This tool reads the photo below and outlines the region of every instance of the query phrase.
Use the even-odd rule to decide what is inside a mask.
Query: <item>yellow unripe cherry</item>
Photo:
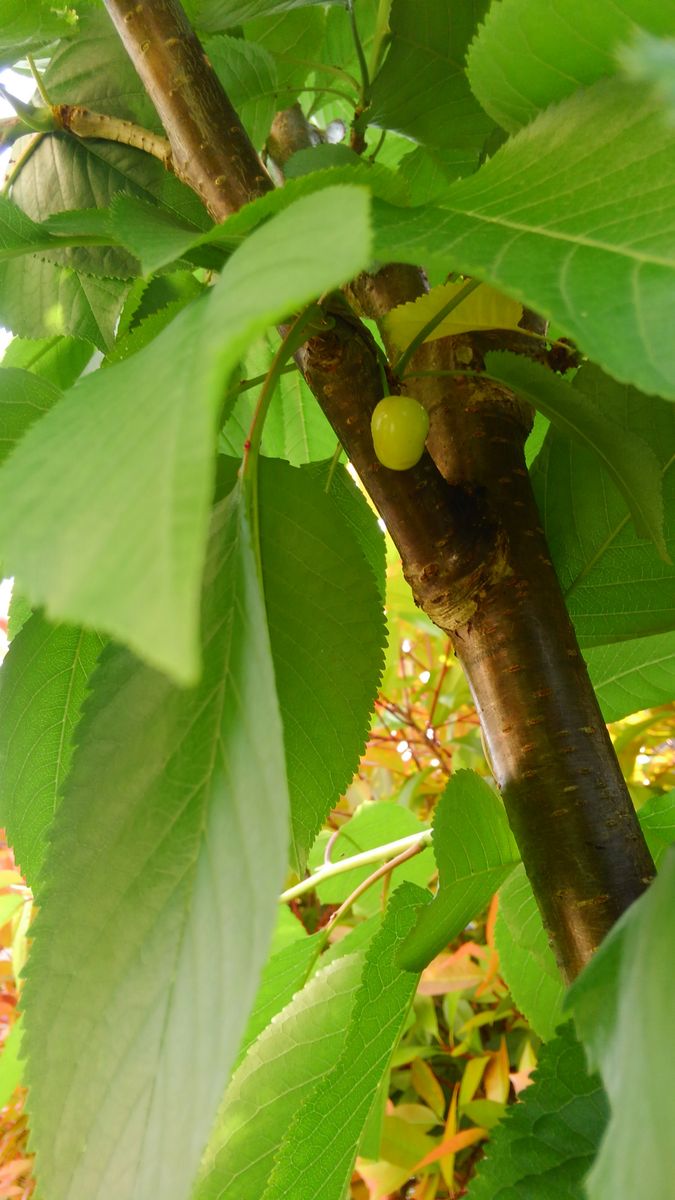
[[[406,395],[390,395],[381,399],[374,409],[371,420],[371,429],[376,456],[382,465],[393,470],[406,470],[416,465],[423,453],[429,426],[428,414],[423,406],[414,398]]]

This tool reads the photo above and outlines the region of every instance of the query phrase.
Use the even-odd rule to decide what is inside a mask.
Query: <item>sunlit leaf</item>
[[[400,1034],[417,985],[417,976],[396,966],[396,952],[413,924],[418,905],[425,902],[425,893],[413,884],[403,884],[391,898],[382,927],[368,948],[361,981],[338,1062],[305,1098],[282,1140],[263,1200],[285,1200],[292,1195],[312,1196],[313,1200],[342,1200],[351,1175],[362,1130]]]
[[[17,861],[31,887],[37,883],[46,850],[48,831],[59,802],[73,752],[73,738],[87,691],[90,677],[104,640],[96,634],[75,627],[50,625],[40,613],[30,618],[13,639],[0,673],[0,822],[6,830]]]
[[[474,330],[517,328],[522,315],[522,305],[490,287],[482,286],[471,293],[438,324],[426,339],[430,340]],[[439,285],[416,300],[392,309],[384,319],[383,324],[393,342],[401,349],[405,349],[412,340],[437,313],[466,286],[464,282]]]
[[[439,870],[439,887],[432,904],[420,912],[418,923],[400,952],[400,961],[408,970],[421,969],[455,937],[460,933],[469,920],[477,915],[520,860],[502,804],[488,784],[474,772],[463,770],[454,773],[438,803],[435,813],[433,846]]]
[[[667,1198],[675,1173],[675,1144],[669,1134],[675,1115],[671,1057],[666,1049],[672,1036],[672,965],[675,953],[675,923],[672,918],[675,895],[675,849],[671,848],[654,883],[631,907],[570,990],[567,1003],[573,1011],[577,1028],[593,1063],[600,1071],[610,1100],[611,1115],[604,1138],[587,1182],[587,1193],[591,1200],[642,1194]]]
[[[583,5],[573,0],[501,0],[491,6],[467,57],[467,69],[471,87],[486,111],[511,132],[529,122],[541,109],[618,70],[615,50],[638,25],[654,33],[675,34],[675,15],[671,7],[660,0],[622,0],[619,5],[610,0],[594,0],[593,5]]]
[[[217,509],[211,537],[203,601],[204,676],[198,688],[182,689],[120,648],[109,648],[96,672],[64,798],[58,809],[39,896],[40,910],[23,998],[33,1134],[42,1189],[55,1200],[89,1200],[96,1194],[139,1200],[156,1193],[166,1200],[185,1200],[235,1057],[269,945],[286,864],[287,808],[282,735],[263,603],[240,490]]]

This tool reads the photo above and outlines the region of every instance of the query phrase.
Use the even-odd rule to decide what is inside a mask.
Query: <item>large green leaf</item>
[[[294,857],[301,866],[323,820],[351,781],[368,738],[371,715],[384,662],[386,627],[377,582],[350,527],[313,472],[295,469],[277,460],[264,460],[259,467],[260,530],[264,588],[279,699],[282,710],[292,817],[292,845]]]
[[[41,339],[64,334],[89,341],[102,351],[107,350],[113,341],[115,326],[126,290],[126,284],[120,279],[95,277],[49,261],[40,255],[28,255],[0,263],[0,321],[20,337]]]
[[[201,1175],[193,1195],[193,1200],[260,1200],[279,1145],[289,1124],[307,1096],[335,1065],[340,1056],[363,965],[363,954],[349,954],[317,974],[255,1042],[227,1089],[205,1156]]]
[[[95,675],[62,805],[58,810],[39,897],[40,910],[23,999],[33,1135],[42,1190],[53,1200],[83,1200],[114,1195],[116,1200],[185,1199],[237,1051],[275,923],[277,898],[285,874],[287,801],[282,737],[264,609],[241,492],[238,488],[216,510],[209,547],[203,601],[204,676],[196,689],[183,689],[118,647],[106,651]]]
[[[250,138],[256,148],[262,149],[268,135],[277,105],[278,80],[274,60],[265,48],[236,37],[220,36],[207,39],[205,46],[209,60],[222,83]]]
[[[6,350],[2,360],[2,368],[9,367],[25,369],[47,380],[63,391],[72,385],[80,375],[92,357],[93,347],[90,343],[69,336],[56,336],[51,338],[37,339],[13,338]]]
[[[596,691],[605,720],[610,723],[642,709],[669,703],[675,694],[675,632],[666,633],[588,649],[584,653],[592,683]]]
[[[470,1200],[584,1200],[583,1179],[591,1165],[607,1120],[607,1100],[597,1076],[589,1076],[585,1067],[583,1051],[568,1024],[557,1038],[541,1049],[533,1084],[524,1092],[519,1103],[511,1107],[493,1134],[468,1194]],[[618,1200],[631,1193],[618,1191],[612,1194]]]
[[[98,111],[121,117],[157,130],[161,128],[155,109],[108,16],[101,5],[87,3],[80,15],[77,38],[61,44],[49,62],[43,78],[52,103],[79,103]]]
[[[306,1096],[286,1130],[277,1155],[277,1160],[261,1200],[288,1200],[292,1197],[310,1197],[314,1200],[342,1200],[348,1185],[363,1129],[405,1023],[418,981],[416,973],[401,970],[397,965],[397,952],[414,923],[418,907],[427,900],[427,893],[408,882],[397,889],[390,901],[383,925],[367,949],[363,973],[338,1062]]]
[[[362,516],[363,500],[354,487],[344,502],[345,513],[326,490],[322,476],[317,470],[297,470],[278,460],[261,460],[258,469],[260,554],[266,605],[283,726],[291,807],[291,850],[296,869],[303,871],[307,854],[325,817],[351,781],[366,743],[384,660],[386,632],[381,595],[375,574],[363,553],[355,524]],[[235,479],[239,463],[233,459],[221,468],[220,487]],[[383,541],[372,511],[366,512],[379,540]]]
[[[262,46],[271,54],[276,66],[279,87],[277,109],[288,108],[296,98],[312,69],[312,63],[317,60],[319,48],[323,40],[326,16],[321,7],[305,7],[251,20],[246,24],[244,32],[247,39]]]
[[[486,369],[545,415],[559,430],[590,448],[623,496],[632,516],[635,527],[642,536],[652,540],[662,558],[668,560],[663,533],[664,517],[660,461],[635,427],[629,443],[626,438],[625,429],[612,411],[623,399],[624,388],[593,366],[582,367],[575,377],[573,386],[541,365],[522,356],[501,352],[486,355]],[[650,402],[645,396],[642,404],[649,421]]]
[[[129,359],[83,378],[28,435],[0,471],[0,551],[30,601],[44,605],[49,617],[100,629],[126,643],[152,663],[184,682],[194,682],[199,672],[198,619],[200,583],[213,482],[216,427],[225,383],[244,350],[268,325],[353,276],[369,262],[368,193],[363,189],[342,187],[303,199],[257,231],[231,258],[225,271],[206,298],[189,304],[154,341]]]
[[[519,864],[500,889],[498,914],[495,926],[495,939],[500,961],[500,971],[506,982],[517,1006],[537,1034],[545,1040],[551,1039],[557,1026],[563,1020],[562,1009],[565,987],[548,942],[536,902],[523,866]]]
[[[477,24],[488,8],[488,0],[457,0],[451,5],[445,0],[419,0],[413,5],[407,0],[393,0],[390,17],[391,43],[384,65],[374,80],[368,117],[373,123],[406,135],[426,145],[438,148],[471,150],[481,147],[493,124],[472,95],[464,67],[466,51]]]
[[[18,367],[8,367],[3,364],[0,368],[0,463],[4,461],[24,435],[30,426],[52,408],[59,400],[61,393],[59,389],[49,381]]]
[[[490,786],[473,771],[461,770],[454,773],[439,801],[435,812],[433,845],[439,872],[438,891],[431,905],[421,911],[417,925],[400,953],[400,962],[410,970],[421,969],[485,907],[493,894],[509,875],[520,859],[502,804]]]
[[[590,450],[551,428],[533,468],[533,484],[551,552],[579,638],[585,647],[647,636],[672,630],[675,620],[675,568],[659,559],[653,547],[639,538],[621,495]],[[656,398],[648,398],[632,387],[618,385],[596,368],[586,367],[578,376],[582,396],[595,407],[605,409],[621,427],[628,447],[636,436],[647,442],[661,465],[665,520],[664,537],[672,560],[675,556],[675,465],[673,458],[675,415],[672,405]]]
[[[25,877],[33,887],[37,882],[45,853],[49,828],[59,801],[72,756],[73,736],[87,691],[90,677],[103,643],[97,634],[68,626],[51,626],[39,613],[30,618],[13,639],[0,674],[0,819]]]
[[[675,960],[675,923],[672,918],[675,901],[675,848],[670,848],[658,876],[645,894],[632,906],[571,989],[567,1000],[593,1064],[600,1070],[612,1107],[609,1125],[586,1185],[590,1200],[622,1199],[642,1194],[665,1200],[671,1193],[675,1170],[675,1143],[671,1135],[675,1114],[675,1093],[672,1086],[672,1056],[665,1048],[672,1044],[672,965]]]
[[[68,38],[78,31],[77,13],[73,7],[58,7],[47,0],[3,0],[1,18],[2,22],[0,34],[0,67],[14,63],[28,54],[34,54],[45,46],[61,38]]]
[[[646,89],[613,80],[599,82],[546,111],[499,150],[475,175],[449,185],[442,208],[429,208],[412,213],[375,204],[375,256],[382,261],[401,260],[469,273],[495,286],[550,318],[592,358],[618,379],[632,383],[644,391],[675,398],[675,341],[671,336],[669,302],[675,283],[675,128],[663,121],[659,106]]]
[[[326,0],[189,0],[185,7],[194,25],[202,32],[217,32],[234,27],[258,17],[286,12],[293,9],[326,2]],[[342,0],[331,0],[340,4]]]
[[[145,274],[157,271],[178,259],[198,251],[208,250],[213,266],[221,266],[224,253],[233,252],[257,226],[299,199],[321,190],[345,184],[367,187],[375,194],[397,203],[403,200],[404,191],[394,172],[377,164],[358,161],[353,164],[314,171],[299,178],[287,180],[285,184],[250,202],[223,222],[201,233],[169,213],[134,197],[120,196],[113,203],[110,223],[112,236],[139,258]]]
[[[618,72],[616,49],[638,25],[655,33],[675,34],[675,11],[661,0],[594,0],[594,4],[580,4],[575,0],[505,0],[491,6],[468,55],[467,70],[472,89],[487,112],[511,133],[529,122],[540,110],[603,77]]]

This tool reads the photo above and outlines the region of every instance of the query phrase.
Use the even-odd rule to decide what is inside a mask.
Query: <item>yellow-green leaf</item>
[[[522,305],[494,288],[484,285],[471,293],[432,330],[426,340],[430,341],[443,337],[472,331],[490,329],[515,329],[522,315]],[[389,337],[400,349],[405,349],[412,340],[437,313],[467,285],[463,281],[438,286],[416,300],[394,308],[384,317],[384,326]]]

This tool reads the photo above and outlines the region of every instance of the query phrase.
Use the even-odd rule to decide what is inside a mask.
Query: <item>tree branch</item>
[[[52,106],[51,110],[56,128],[85,139],[98,138],[134,147],[158,159],[167,170],[173,171],[174,167],[170,144],[167,138],[124,119],[93,111],[85,106],[69,104],[60,104]]]
[[[271,189],[272,185],[240,121],[177,0],[106,0],[106,7],[167,132],[176,174],[194,189],[216,221],[220,221],[251,199]]]
[[[334,329],[307,342],[299,357],[307,379],[385,521],[398,548],[417,603],[452,637],[473,689],[498,783],[564,977],[573,979],[623,910],[641,893],[654,870],[585,669],[543,537],[524,462],[523,445],[532,420],[529,408],[494,381],[427,376],[415,380],[414,391],[430,412],[429,453],[409,472],[390,472],[376,461],[369,428],[371,411],[382,393],[374,340],[353,314],[337,309]],[[182,174],[219,220],[271,185],[176,0],[106,0],[106,5],[163,122]],[[423,273],[415,268],[392,266],[356,281],[350,291],[367,314],[378,319],[394,305],[417,297],[427,289]],[[433,372],[482,367],[482,337],[465,335],[424,344],[415,354],[412,369]]]

